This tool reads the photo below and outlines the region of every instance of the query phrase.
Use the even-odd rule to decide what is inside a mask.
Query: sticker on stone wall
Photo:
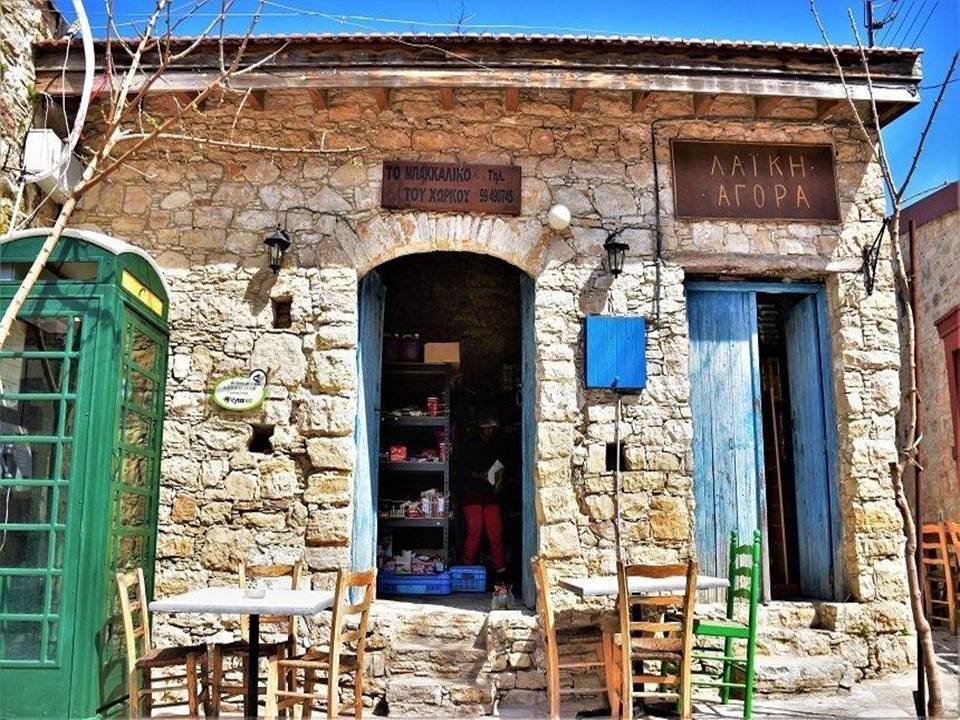
[[[224,410],[238,412],[256,409],[263,403],[266,395],[266,386],[267,376],[265,371],[256,368],[247,376],[232,376],[223,378],[216,382],[211,393],[211,398],[216,405]]]

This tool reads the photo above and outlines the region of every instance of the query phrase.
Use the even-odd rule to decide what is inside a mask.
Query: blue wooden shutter
[[[710,291],[688,288],[687,297],[690,350],[691,405],[694,430],[693,455],[694,459],[695,530],[697,554],[702,574],[726,576],[730,532],[735,529],[741,538],[750,537],[759,526],[764,503],[762,428],[757,337],[756,295],[752,292]]]
[[[646,387],[646,319],[640,316],[613,316],[591,315],[586,318],[585,328],[586,342],[586,386],[590,388],[603,388],[617,390],[638,390]]]
[[[383,324],[385,289],[377,273],[371,271],[360,282],[358,296],[357,397],[357,412],[355,426],[356,465],[354,476],[353,509],[353,524],[351,540],[351,567],[356,570],[374,567],[376,560],[376,514],[380,419],[379,414]]]
[[[535,411],[537,378],[536,373],[535,308],[535,282],[524,274],[521,278],[521,333],[522,391],[521,406],[522,440],[522,587],[524,604],[531,607],[536,603],[536,593],[529,561],[537,552],[537,520],[535,506],[534,470],[536,459],[536,422]]]
[[[835,444],[831,437],[834,425],[832,395],[829,385],[829,373],[825,372],[823,320],[818,303],[819,295],[811,294],[805,296],[785,312],[785,333],[793,442],[793,452],[801,591],[804,596],[822,599],[840,598],[838,501],[831,467]]]

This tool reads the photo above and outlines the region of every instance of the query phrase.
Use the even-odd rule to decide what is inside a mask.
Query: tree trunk
[[[923,657],[928,693],[927,715],[931,718],[943,717],[942,691],[930,624],[924,614],[919,573],[916,558],[918,533],[905,492],[903,482],[904,470],[915,456],[919,394],[916,385],[915,313],[911,300],[910,289],[901,251],[899,226],[900,206],[896,202],[890,224],[891,256],[898,301],[900,305],[903,331],[901,356],[907,387],[902,389],[901,402],[897,414],[897,425],[902,434],[898,460],[890,466],[891,478],[896,504],[903,520],[905,539],[905,558],[910,606]]]

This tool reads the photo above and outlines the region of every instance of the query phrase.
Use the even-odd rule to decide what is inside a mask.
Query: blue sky
[[[376,0],[267,0],[257,33],[409,31],[448,32],[464,16],[463,31],[627,34],[716,39],[740,39],[818,43],[822,41],[806,0],[506,0],[407,0],[403,2]],[[922,104],[891,124],[886,131],[887,146],[898,181],[906,172],[918,137],[938,89],[933,86],[940,82],[960,41],[960,0],[877,0],[875,17],[882,18],[892,11],[899,13],[887,27],[877,33],[878,44],[924,48]],[[960,177],[960,80],[950,85],[908,196]],[[847,17],[848,6],[862,26],[863,3],[859,0],[818,0],[818,6],[834,43],[853,43],[853,37]],[[140,23],[153,7],[153,0],[115,0],[116,19],[124,32],[133,28],[125,23]],[[241,33],[257,0],[236,0],[230,30]],[[105,19],[102,0],[87,1],[88,12],[98,34],[103,34]],[[197,32],[204,22],[202,17],[181,27],[186,34]],[[197,0],[174,0],[174,8],[191,8]],[[69,11],[70,0],[56,0],[63,11]],[[212,8],[219,6],[219,0],[207,3]]]

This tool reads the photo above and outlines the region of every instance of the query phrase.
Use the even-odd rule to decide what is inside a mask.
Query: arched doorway
[[[453,590],[466,586],[457,583],[460,565],[483,566],[488,570],[484,591],[491,590],[495,580],[508,585],[515,601],[533,602],[528,565],[536,543],[533,484],[534,392],[533,282],[524,272],[498,258],[467,252],[434,252],[403,256],[383,264],[362,279],[359,290],[359,365],[360,385],[357,430],[358,459],[354,499],[353,563],[356,567],[376,563],[381,570],[381,595],[402,590],[421,600],[433,591],[444,593],[448,568],[453,567]],[[480,593],[472,597],[439,595],[453,602],[469,605],[489,603]],[[503,465],[499,472],[488,473],[488,466]]]

